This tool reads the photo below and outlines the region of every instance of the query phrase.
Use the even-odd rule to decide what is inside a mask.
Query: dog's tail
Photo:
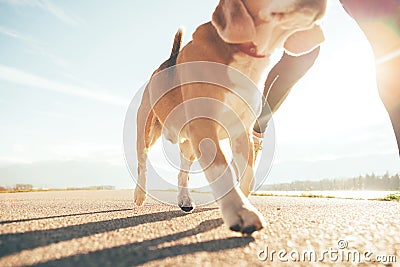
[[[181,29],[180,27],[175,35],[174,41],[171,53],[169,59],[168,59],[159,67],[158,71],[164,70],[164,69],[175,66],[177,61],[177,58],[179,54],[181,47],[182,41],[183,31],[182,27]]]
[[[182,43],[183,31],[182,27],[181,29],[180,27],[175,35],[174,41],[172,49],[170,56],[170,58],[176,58],[179,53]]]

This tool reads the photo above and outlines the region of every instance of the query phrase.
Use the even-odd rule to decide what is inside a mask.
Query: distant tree
[[[33,185],[29,184],[16,184],[15,189],[18,190],[31,190],[33,189]]]
[[[393,183],[392,190],[400,190],[400,178],[399,174],[397,174],[392,177]]]

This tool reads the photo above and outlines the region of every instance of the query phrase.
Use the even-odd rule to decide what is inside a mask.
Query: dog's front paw
[[[225,223],[229,226],[230,230],[240,232],[244,234],[250,234],[263,228],[266,224],[265,220],[261,214],[250,204],[249,204],[238,207],[233,206],[227,207],[222,209],[222,212]]]
[[[137,206],[141,206],[145,200],[146,198],[146,193],[141,187],[137,186],[136,187],[134,194],[134,201]]]

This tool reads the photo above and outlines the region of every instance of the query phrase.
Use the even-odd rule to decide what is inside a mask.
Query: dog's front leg
[[[216,122],[208,119],[197,119],[189,123],[188,130],[193,149],[205,173],[207,179],[212,189],[214,196],[220,205],[224,221],[231,230],[248,234],[260,229],[265,225],[265,221],[262,216],[248,201],[239,188],[235,187],[234,175],[219,145],[216,130],[218,126]]]
[[[240,181],[240,188],[244,195],[248,197],[254,185],[254,144],[252,138],[249,137],[249,134],[243,133],[238,137],[232,140],[232,157],[233,155],[232,163],[234,164],[236,176],[238,181]]]

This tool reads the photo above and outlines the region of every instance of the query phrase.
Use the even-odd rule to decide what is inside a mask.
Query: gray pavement
[[[314,198],[284,197],[251,197],[251,201],[265,217],[268,223],[267,227],[261,231],[250,236],[243,236],[227,229],[221,219],[221,214],[215,204],[204,207],[199,207],[192,213],[186,214],[175,207],[149,200],[143,207],[134,207],[132,203],[133,193],[129,190],[117,190],[113,191],[73,191],[0,194],[0,266],[22,266],[29,265],[52,266],[133,266],[137,265],[156,266],[263,266],[270,265],[303,266],[338,265],[347,266],[357,263],[360,255],[360,266],[380,265],[373,260],[386,261],[385,266],[400,266],[400,203],[392,202]],[[172,199],[176,198],[176,193],[163,193]],[[210,198],[206,193],[203,198]],[[350,255],[350,262],[345,261]]]

